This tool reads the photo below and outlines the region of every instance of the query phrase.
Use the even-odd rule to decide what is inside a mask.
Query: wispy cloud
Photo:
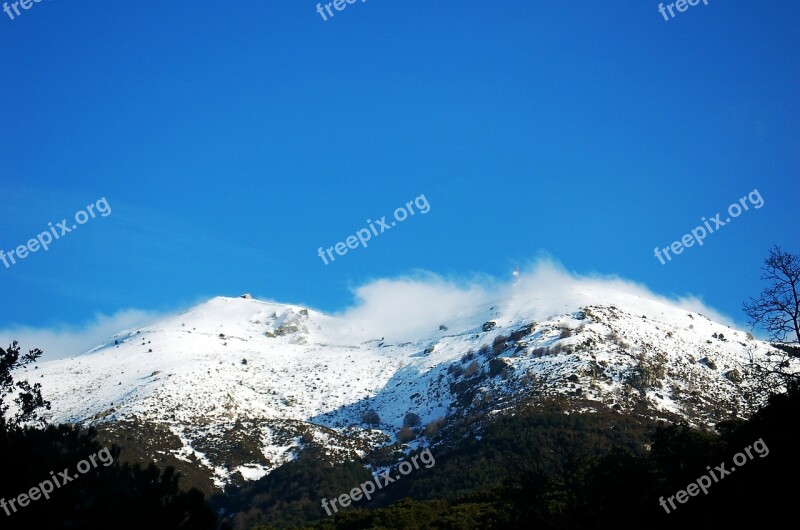
[[[506,322],[529,319],[543,320],[552,316],[575,311],[587,305],[610,304],[657,319],[671,313],[670,308],[700,313],[720,323],[734,325],[731,319],[706,305],[698,296],[668,297],[654,293],[645,286],[611,275],[579,275],[568,271],[557,262],[547,257],[530,263],[522,270],[518,282],[478,274],[467,278],[446,277],[423,271],[401,277],[376,279],[353,289],[355,300],[353,305],[332,316],[326,333],[345,342],[384,338],[388,341],[411,341],[434,336],[442,323],[452,332],[464,331],[491,319]],[[46,327],[14,327],[0,331],[0,344],[6,345],[17,339],[23,349],[40,348],[45,352],[43,361],[77,355],[107,342],[117,333],[158,321],[168,314],[127,308],[110,315],[98,315],[82,325],[65,325]]]
[[[665,309],[664,305],[700,313],[720,323],[733,324],[729,318],[704,304],[700,298],[693,296],[672,298],[656,294],[643,285],[611,275],[580,275],[569,272],[553,259],[543,258],[531,263],[521,271],[519,282],[486,276],[476,276],[466,279],[448,278],[425,272],[393,279],[375,280],[354,289],[356,304],[337,315],[347,323],[341,331],[349,333],[359,333],[368,338],[385,338],[392,341],[411,340],[429,336],[443,323],[452,331],[462,330],[499,315],[501,319],[532,318],[542,320],[554,315],[575,311],[584,306],[595,304],[612,304],[658,318]]]
[[[0,330],[0,343],[4,348],[15,340],[19,342],[20,347],[23,351],[38,348],[43,351],[42,361],[69,357],[82,353],[106,342],[112,336],[121,331],[141,326],[155,321],[164,316],[160,313],[133,309],[125,309],[110,315],[98,314],[91,320],[81,325],[59,325],[38,328],[34,327],[20,326]]]

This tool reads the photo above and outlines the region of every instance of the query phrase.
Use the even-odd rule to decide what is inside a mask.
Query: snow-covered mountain
[[[510,300],[467,308],[450,318],[430,322],[430,332],[414,341],[394,342],[372,335],[351,318],[330,316],[302,307],[250,299],[219,297],[149,326],[120,333],[101,346],[74,358],[47,362],[26,370],[26,375],[42,384],[44,396],[53,403],[48,420],[97,426],[138,448],[143,457],[202,469],[217,486],[259,478],[307,448],[316,447],[335,460],[365,457],[374,448],[396,442],[405,414],[415,412],[422,422],[409,446],[428,443],[421,429],[470,415],[484,414],[487,418],[558,395],[575,402],[576,413],[607,406],[622,413],[644,408],[651,416],[685,420],[696,425],[710,425],[724,418],[748,416],[765,397],[752,377],[751,362],[767,364],[781,353],[769,344],[672,303],[628,293],[615,293],[610,304],[579,304],[536,321],[538,300]],[[380,424],[368,425],[361,421],[366,411],[377,411]]]

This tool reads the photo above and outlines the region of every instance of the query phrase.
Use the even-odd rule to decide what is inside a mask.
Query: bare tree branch
[[[800,279],[800,256],[783,252],[779,246],[773,246],[769,251],[769,255],[764,261],[761,279],[772,283],[764,289],[759,298],[752,298],[743,304],[743,310],[749,316],[751,328],[759,325],[768,332],[773,340],[785,342],[787,337],[793,334],[796,342],[800,343]]]

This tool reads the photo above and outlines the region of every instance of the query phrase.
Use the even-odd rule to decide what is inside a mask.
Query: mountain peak
[[[511,412],[517,407],[555,397],[579,401],[584,412],[603,407],[621,411],[646,408],[650,415],[705,425],[751,413],[764,397],[751,381],[749,362],[767,363],[776,350],[748,334],[678,306],[628,293],[610,297],[611,303],[567,305],[542,319],[542,301],[516,297],[463,308],[454,316],[427,320],[427,332],[416,338],[392,337],[351,314],[331,316],[299,306],[239,297],[217,297],[151,325],[116,335],[109,343],[76,358],[42,363],[38,371],[46,398],[53,400],[52,421],[102,425],[116,432],[132,429],[141,436],[141,424],[149,425],[150,436],[171,441],[157,450],[176,459],[199,458],[210,471],[216,485],[258,477],[310,446],[318,446],[334,459],[359,458],[375,447],[394,441],[406,414],[414,411],[425,424],[472,415]],[[234,466],[222,440],[247,424],[260,449]],[[365,411],[376,411],[380,423],[371,427],[361,423]]]

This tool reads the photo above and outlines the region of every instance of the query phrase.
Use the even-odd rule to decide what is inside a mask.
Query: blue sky
[[[423,269],[452,279],[484,274],[500,278],[546,254],[578,274],[616,274],[666,295],[694,295],[740,322],[742,300],[761,291],[758,268],[772,243],[800,253],[797,205],[800,169],[800,39],[798,2],[708,1],[664,21],[655,2],[358,1],[324,22],[311,0],[118,2],[52,0],[35,4],[13,20],[0,11],[1,130],[0,155],[0,249],[8,252],[104,196],[111,210],[8,268],[0,264],[0,329],[81,327],[101,315],[145,315],[184,308],[208,297],[243,293],[335,312],[353,303],[353,287]],[[431,208],[325,266],[316,249],[333,245],[423,193]],[[666,247],[701,223],[757,188],[764,207],[750,210],[663,266],[653,254],[655,246]]]

